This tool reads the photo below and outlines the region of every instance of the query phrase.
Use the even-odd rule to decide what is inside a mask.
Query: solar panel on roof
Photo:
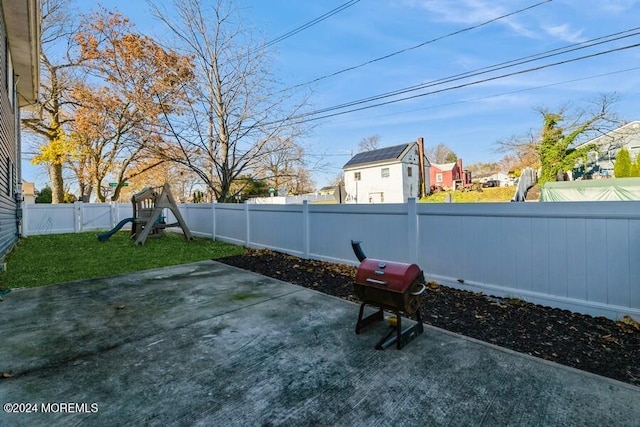
[[[377,161],[394,159],[398,158],[406,148],[408,144],[395,145],[397,146],[386,147],[379,149],[359,153],[346,163],[345,166],[368,163],[376,162]]]

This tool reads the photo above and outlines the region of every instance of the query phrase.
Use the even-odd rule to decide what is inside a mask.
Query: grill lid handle
[[[366,281],[369,283],[385,286],[389,283],[387,281],[379,280],[371,278],[367,278]]]
[[[419,283],[419,284],[421,287],[422,288],[418,291],[411,292],[410,295],[414,296],[418,296],[422,294],[423,294],[426,289],[426,288],[425,284]]]

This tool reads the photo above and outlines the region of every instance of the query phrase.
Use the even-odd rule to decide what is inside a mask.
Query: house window
[[[5,37],[4,44],[4,60],[5,78],[5,82],[4,82],[6,90],[8,91],[9,87],[9,58],[8,41],[8,37]]]
[[[8,58],[8,68],[6,69],[7,83],[7,93],[8,93],[11,106],[15,108],[16,104],[15,100],[15,96],[16,88],[14,82],[14,72],[10,54],[7,52]]]
[[[389,177],[389,168],[382,168],[381,171],[381,177],[384,178]]]
[[[361,172],[355,172],[354,175],[354,180],[356,181],[360,181],[361,179]]]
[[[407,175],[408,177],[412,177],[412,168],[410,165],[407,169]]]
[[[444,182],[443,181],[443,177],[442,173],[437,173],[435,176],[437,184],[438,183]]]
[[[7,168],[7,187],[6,192],[8,196],[12,196],[13,182],[13,167],[10,158],[7,158],[6,166]]]

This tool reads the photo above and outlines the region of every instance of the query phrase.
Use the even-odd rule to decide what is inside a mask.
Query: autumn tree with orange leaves
[[[94,189],[98,200],[105,202],[108,188],[112,192],[111,198],[116,201],[125,183],[164,162],[165,158],[159,154],[165,151],[166,144],[161,135],[159,119],[162,115],[176,113],[179,105],[184,101],[184,91],[178,90],[192,78],[191,58],[166,49],[150,38],[136,33],[127,18],[101,8],[87,19],[77,39],[83,57],[90,76],[85,82],[76,86],[72,94],[77,107],[71,135],[77,149],[76,172],[79,180],[90,180],[90,184],[83,187]],[[114,188],[107,187],[108,181],[117,183]]]
[[[144,162],[140,162],[137,167],[146,170],[142,173],[137,175],[127,182],[130,184],[121,191],[119,200],[127,202],[130,200],[131,196],[146,187],[160,187],[165,184],[170,184],[172,194],[176,200],[183,202],[189,201],[195,191],[203,189],[202,183],[196,175],[187,168],[173,162],[165,162],[152,168],[148,168]]]

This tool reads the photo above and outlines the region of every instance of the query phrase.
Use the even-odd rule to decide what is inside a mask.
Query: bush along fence
[[[182,204],[179,209],[194,235],[254,248],[266,248],[306,258],[357,265],[357,260],[351,251],[350,240],[359,240],[368,257],[420,264],[428,279],[449,286],[495,296],[519,298],[531,302],[593,315],[618,319],[626,315],[640,319],[640,249],[640,202],[475,203],[420,204],[411,198],[407,204],[376,204],[316,205],[305,202],[297,205],[221,204]],[[131,216],[131,204],[76,204],[70,205],[24,205],[23,235],[65,233],[109,229],[122,219]]]

